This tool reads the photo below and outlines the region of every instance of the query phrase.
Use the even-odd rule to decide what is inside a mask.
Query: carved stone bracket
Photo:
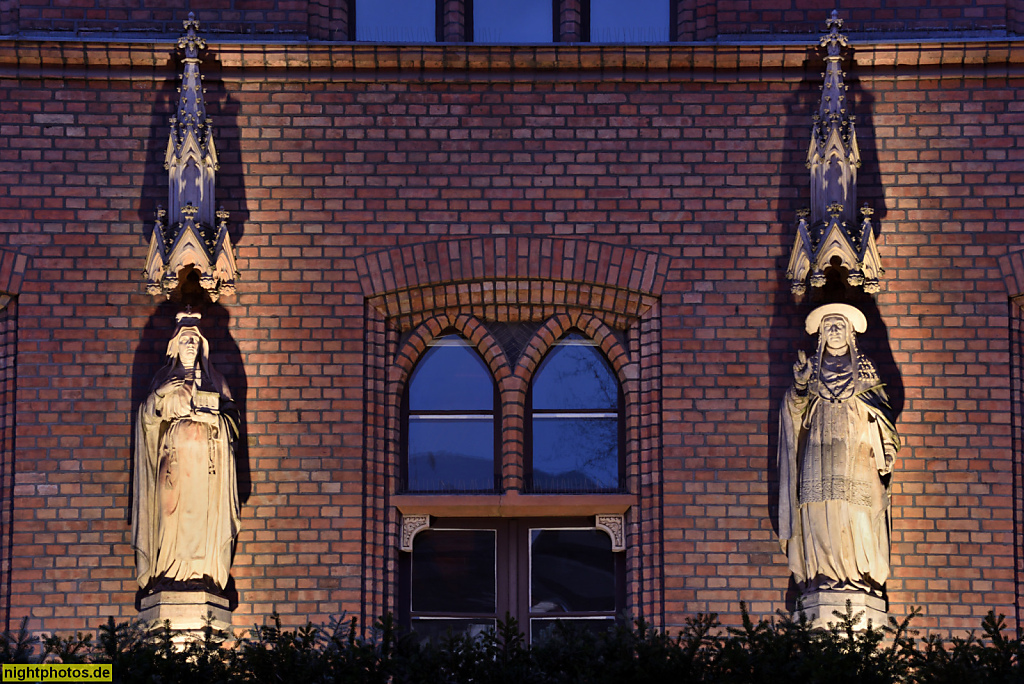
[[[625,551],[625,523],[624,516],[620,514],[601,514],[595,516],[595,527],[607,533],[612,541],[612,552]]]
[[[416,534],[422,530],[430,528],[430,517],[427,515],[403,515],[401,521],[401,527],[399,541],[399,550],[410,553],[413,549],[413,541]]]
[[[169,297],[179,285],[179,277],[190,270],[198,271],[201,286],[215,302],[221,294],[233,294],[238,273],[227,227],[227,211],[215,211],[214,187],[218,161],[211,122],[206,114],[198,54],[205,46],[205,41],[197,35],[199,24],[191,13],[183,25],[187,32],[178,42],[178,48],[184,52],[184,67],[176,116],[171,119],[171,130],[164,160],[169,179],[168,209],[159,208],[152,231],[145,273],[148,293]]]

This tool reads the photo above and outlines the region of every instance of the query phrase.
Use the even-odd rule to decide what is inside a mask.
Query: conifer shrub
[[[900,622],[890,617],[888,624],[855,630],[858,619],[849,605],[826,629],[812,628],[808,621],[783,615],[755,621],[743,606],[741,626],[723,628],[714,614],[688,618],[682,629],[673,634],[653,629],[643,621],[597,633],[574,628],[571,622],[558,623],[533,645],[528,645],[517,621],[509,616],[479,637],[451,635],[437,643],[423,645],[385,616],[365,635],[355,619],[284,629],[278,616],[235,639],[208,626],[196,638],[179,643],[167,625],[152,629],[135,622],[106,621],[95,634],[53,635],[41,640],[27,631],[27,622],[0,635],[0,659],[5,663],[111,663],[116,683],[202,683],[399,684],[636,684],[655,682],[726,684],[948,684],[1021,684],[1024,680],[1024,640],[1008,635],[1005,619],[990,612],[977,633],[945,639],[933,633],[922,637],[911,625],[920,612],[916,609]]]

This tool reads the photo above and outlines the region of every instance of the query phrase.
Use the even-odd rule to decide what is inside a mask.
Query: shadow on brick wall
[[[219,163],[215,187],[216,209],[225,208],[229,213],[228,226],[232,244],[237,247],[244,237],[244,228],[249,216],[247,205],[241,154],[240,132],[237,121],[241,105],[220,79],[221,65],[219,60],[207,50],[202,62],[206,109],[213,129],[214,141]],[[144,183],[140,200],[138,219],[143,227],[147,246],[158,207],[168,207],[168,174],[164,164],[170,129],[170,119],[176,115],[182,67],[179,59],[170,55],[162,71],[176,74],[173,78],[166,79],[155,87],[149,127]]]

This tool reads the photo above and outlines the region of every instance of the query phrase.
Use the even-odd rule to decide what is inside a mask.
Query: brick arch
[[[443,312],[426,320],[414,330],[404,344],[398,349],[392,369],[391,381],[394,385],[398,394],[402,393],[415,365],[426,351],[430,343],[448,330],[453,330],[468,341],[480,355],[497,383],[500,391],[511,375],[509,365],[504,352],[498,343],[477,318],[469,314],[452,315]]]
[[[528,389],[533,376],[547,352],[565,335],[573,330],[578,330],[585,336],[595,341],[611,367],[622,389],[624,400],[623,412],[626,418],[626,453],[636,453],[638,416],[637,385],[636,379],[638,374],[636,364],[632,363],[628,352],[608,326],[595,314],[579,310],[572,310],[551,317],[529,342],[510,379],[505,405],[515,407],[506,418],[503,437],[515,446],[513,461],[505,464],[502,475],[504,482],[521,482],[525,472],[525,414]],[[637,484],[630,482],[637,464],[626,463],[627,490],[634,491]]]
[[[1007,254],[1001,257],[998,262],[1002,278],[1010,300],[1016,300],[1024,294],[1024,250],[1018,250]],[[1018,306],[1022,305],[1018,302]]]
[[[16,251],[5,249],[0,249],[0,310],[5,307],[11,299],[19,294],[25,271],[28,265],[29,257]]]
[[[664,287],[669,264],[669,257],[624,246],[582,239],[524,236],[485,236],[473,238],[437,241],[409,245],[368,254],[356,259],[356,269],[364,294],[369,297],[383,293],[411,289],[435,283],[474,281],[494,279],[517,280],[531,279],[599,284],[622,290],[660,295]]]
[[[525,393],[534,374],[541,361],[550,349],[565,335],[575,329],[596,342],[615,373],[619,383],[627,397],[634,389],[634,385],[637,374],[635,366],[630,362],[628,351],[619,341],[611,329],[599,318],[593,314],[581,311],[571,311],[551,317],[529,342],[514,371],[515,387]]]

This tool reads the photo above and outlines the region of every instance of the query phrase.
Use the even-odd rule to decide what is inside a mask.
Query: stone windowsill
[[[398,494],[391,497],[390,502],[404,515],[425,514],[440,517],[557,517],[586,516],[597,514],[624,514],[637,502],[636,495],[625,493],[599,494],[530,494],[507,493],[503,494]]]

